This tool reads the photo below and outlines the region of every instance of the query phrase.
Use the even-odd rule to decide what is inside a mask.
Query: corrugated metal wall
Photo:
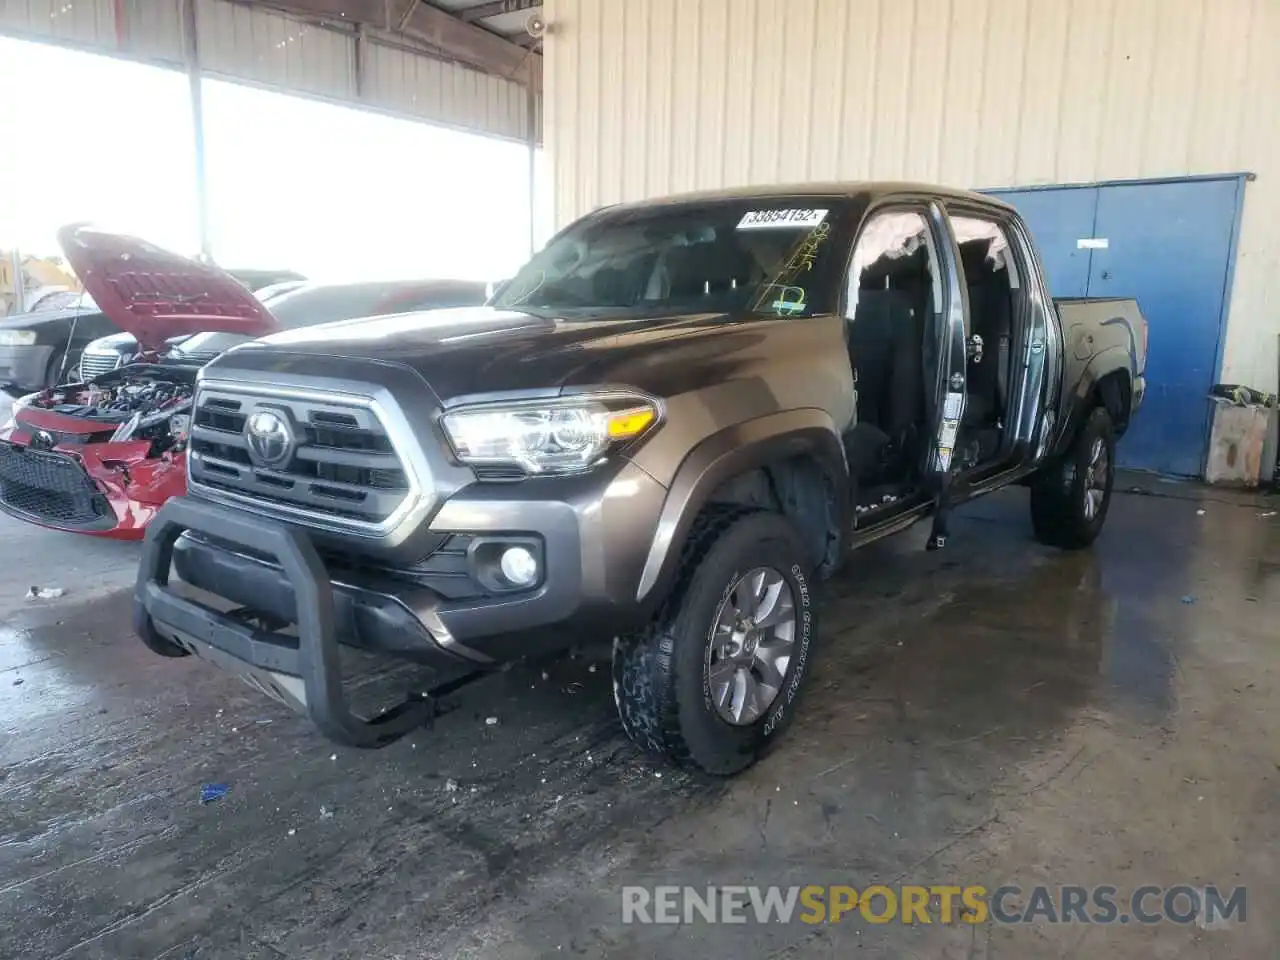
[[[284,89],[344,100],[356,98],[355,43],[351,34],[312,25],[267,11],[215,0],[196,0],[199,57],[202,69],[228,77],[249,79]]]
[[[703,187],[788,180],[909,178],[977,188],[1253,170],[1258,180],[1248,185],[1225,355],[1224,379],[1275,389],[1280,307],[1280,4],[1279,0],[547,0],[548,39],[545,44],[547,143],[552,160],[558,223],[605,203]]]
[[[364,102],[395,113],[426,117],[458,127],[482,126],[484,130],[523,140],[527,138],[527,94],[524,88],[510,81],[371,42],[366,49]]]
[[[527,94],[520,84],[420,54],[371,42],[366,47],[364,90],[357,89],[355,39],[352,33],[313,25],[266,10],[224,0],[196,0],[197,26],[202,66],[213,74],[352,103],[505,138],[526,139]],[[0,0],[0,32],[35,40],[46,39],[171,66],[182,63],[184,44],[181,0]]]

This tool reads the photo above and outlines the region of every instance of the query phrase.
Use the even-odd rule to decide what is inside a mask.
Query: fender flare
[[[1065,415],[1060,420],[1058,435],[1052,449],[1053,454],[1060,454],[1068,447],[1089,405],[1089,399],[1099,381],[1115,372],[1124,371],[1130,376],[1131,387],[1135,376],[1128,347],[1116,344],[1103,350],[1090,359],[1069,395],[1065,397]]]
[[[835,483],[842,535],[847,526],[848,496],[848,469],[840,434],[829,414],[818,408],[804,408],[776,413],[735,424],[707,437],[689,452],[676,470],[658,519],[637,590],[637,602],[661,595],[675,573],[681,550],[694,521],[715,490],[731,478],[778,461],[803,456],[812,456]]]

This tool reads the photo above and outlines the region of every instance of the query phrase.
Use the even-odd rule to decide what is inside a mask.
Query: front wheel
[[[1042,543],[1067,549],[1087,548],[1096,539],[1105,522],[1113,489],[1115,472],[1115,436],[1110,416],[1103,407],[1094,408],[1078,432],[1070,448],[1060,457],[1046,466],[1031,486],[1031,512],[1036,538]]]
[[[613,663],[614,697],[625,732],[643,749],[715,775],[732,775],[751,765],[788,725],[807,674],[816,624],[809,552],[794,527],[783,516],[762,512],[711,512],[699,518],[686,550],[672,598],[647,630],[615,640]]]

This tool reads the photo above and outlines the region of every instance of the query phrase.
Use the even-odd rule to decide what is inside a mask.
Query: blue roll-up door
[[[1118,450],[1121,465],[1180,475],[1199,475],[1202,471],[1210,423],[1209,391],[1218,374],[1220,345],[1243,177],[1233,177],[993,192],[1020,209],[1035,237],[1055,296],[1136,297],[1150,329],[1147,369],[1147,399]]]
[[[1087,297],[1090,272],[1090,249],[1077,246],[1079,238],[1092,237],[1098,202],[1098,187],[1079,187],[1029,190],[1020,192],[991,191],[996,195],[1015,206],[1033,232],[1053,295],[1060,297]]]

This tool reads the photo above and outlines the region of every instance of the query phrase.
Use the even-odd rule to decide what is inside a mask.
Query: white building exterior
[[[547,0],[545,56],[546,133],[559,223],[603,204],[686,190],[749,183],[826,179],[912,179],[983,188],[1253,172],[1244,201],[1220,379],[1274,391],[1277,386],[1276,340],[1280,330],[1280,0]]]

